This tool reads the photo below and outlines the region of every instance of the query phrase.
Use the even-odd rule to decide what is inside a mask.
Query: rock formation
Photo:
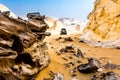
[[[89,15],[88,17],[89,21],[89,23],[88,23],[86,28],[84,29],[83,34],[81,37],[81,41],[82,39],[83,41],[95,46],[111,47],[113,48],[113,47],[117,48],[115,47],[120,47],[120,0],[95,0],[97,1],[93,4],[95,4],[94,9]]]
[[[20,18],[16,19],[10,17],[4,13],[0,12],[0,80],[2,79],[5,80],[26,80],[26,79],[28,80],[49,64],[49,56],[45,51],[47,48],[43,40],[47,34],[46,34],[45,30],[46,31],[48,27],[46,23],[45,25],[44,19],[45,17],[40,15],[40,14],[33,13],[27,14],[32,17],[27,17],[29,18],[28,21],[25,21],[21,19]]]

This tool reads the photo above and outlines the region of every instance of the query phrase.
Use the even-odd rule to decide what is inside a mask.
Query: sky
[[[95,0],[0,0],[0,3],[5,5],[6,6],[14,13],[18,16],[23,17],[25,17],[27,13],[32,12],[40,12],[40,14],[49,16],[59,18],[75,18],[83,20],[86,20],[87,19],[87,15],[93,10],[93,6],[95,6],[93,4]]]

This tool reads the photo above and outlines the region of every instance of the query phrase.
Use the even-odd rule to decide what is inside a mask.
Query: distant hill
[[[54,34],[59,35],[60,33],[61,28],[65,28],[67,30],[68,34],[72,34],[81,33],[86,24],[86,22],[82,21],[72,18],[73,19],[69,18],[59,18],[59,19],[51,17],[46,17],[45,21],[49,26],[50,28],[47,30],[50,32],[54,35]]]

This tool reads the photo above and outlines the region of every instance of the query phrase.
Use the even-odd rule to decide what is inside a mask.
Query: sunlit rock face
[[[88,23],[86,28],[84,29],[83,34],[80,38],[82,41],[83,39],[83,41],[95,46],[111,47],[120,47],[120,0],[96,0],[95,4],[94,2],[94,7],[93,11],[89,14],[88,19],[89,19],[89,23]]]
[[[62,28],[65,28],[66,29],[68,34],[78,34],[79,33],[80,34],[81,33],[83,29],[86,24],[86,22],[82,21],[81,21],[77,19],[71,18],[73,19],[69,18],[58,18],[58,19],[50,17],[46,17],[45,20],[45,21],[49,26],[50,28],[47,30],[53,34],[51,35],[59,35]]]
[[[6,11],[10,11],[10,17],[17,18],[17,16],[10,10],[4,5],[2,4],[0,4],[0,11],[2,12]]]
[[[5,13],[0,12],[0,80],[29,80],[40,71],[44,68],[47,67],[50,61],[48,53],[45,52],[45,51],[47,48],[46,44],[43,41],[43,40],[47,34],[46,35],[46,31],[48,28],[47,24],[44,21],[45,16],[42,16],[38,13],[29,13],[27,16],[29,21],[23,20],[20,18],[17,19],[9,17],[9,15]]]

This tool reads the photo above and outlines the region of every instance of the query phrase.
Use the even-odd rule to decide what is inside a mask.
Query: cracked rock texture
[[[81,37],[79,38],[85,42],[89,43],[91,45],[97,46],[108,47],[113,48],[120,47],[120,0],[96,0],[94,4],[94,8],[92,12],[90,13],[88,17],[89,21],[89,23],[88,23],[86,28],[85,28]]]
[[[29,13],[28,15],[32,17],[28,17],[28,21],[25,21],[20,18],[16,19],[13,18],[8,15],[9,12],[8,11],[6,16],[6,12],[2,13],[1,11],[0,14],[0,80],[2,79],[3,80],[29,80],[33,76],[43,69],[44,68],[49,64],[49,55],[44,51],[47,49],[46,45],[43,41],[46,35],[46,31],[48,27],[45,23],[44,20],[45,17],[40,15],[39,13]]]

